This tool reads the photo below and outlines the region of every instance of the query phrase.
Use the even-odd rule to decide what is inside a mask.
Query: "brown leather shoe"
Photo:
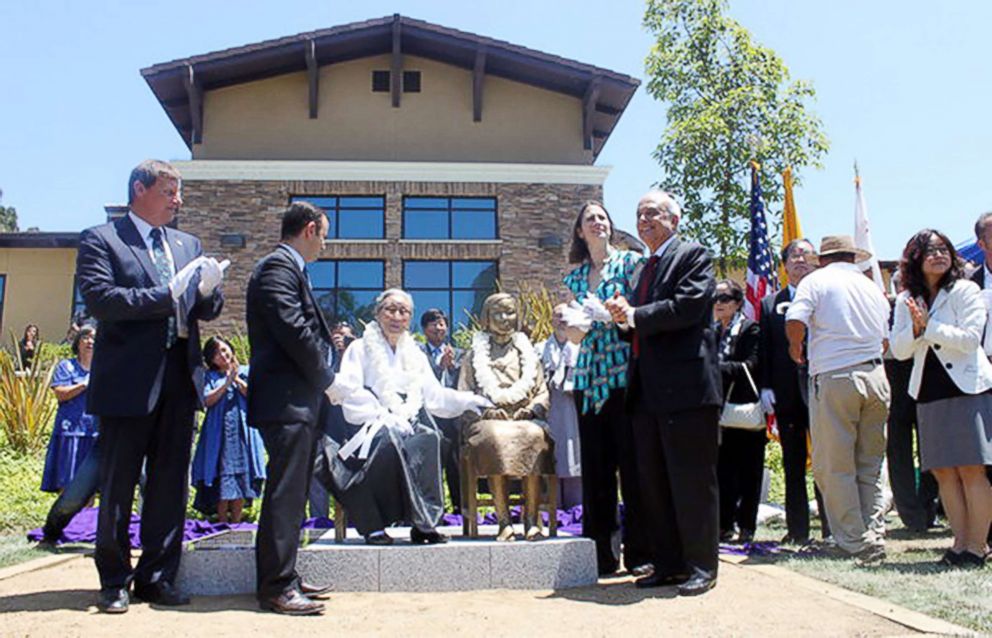
[[[324,586],[316,585],[301,580],[299,587],[301,592],[307,597],[312,599],[321,598],[326,598],[326,596],[332,589],[332,587],[328,585]]]
[[[259,604],[261,609],[285,615],[300,616],[319,615],[325,611],[325,604],[311,600],[295,589],[291,589],[274,598],[261,600]]]

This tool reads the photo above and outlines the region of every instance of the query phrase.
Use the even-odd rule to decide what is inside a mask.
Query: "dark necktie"
[[[637,307],[644,305],[648,300],[650,287],[654,280],[657,272],[657,267],[660,257],[654,254],[649,260],[642,271],[638,286],[634,296],[634,306]],[[635,358],[639,357],[640,349],[639,343],[640,339],[635,327],[634,331],[633,348],[633,353]]]
[[[153,228],[150,234],[152,241],[152,255],[154,264],[160,280],[160,284],[168,284],[172,277],[172,270],[164,246],[161,229],[157,228]],[[177,341],[177,328],[175,315],[171,315],[168,319],[167,326],[166,347],[169,348]]]

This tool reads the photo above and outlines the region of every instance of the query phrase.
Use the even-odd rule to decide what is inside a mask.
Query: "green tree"
[[[749,222],[750,160],[758,160],[770,225],[780,227],[780,211],[774,214],[769,210],[784,197],[780,175],[786,166],[791,166],[798,185],[803,167],[822,167],[821,158],[830,147],[819,120],[807,107],[816,95],[811,83],[791,80],[787,66],[775,52],[753,41],[750,32],[726,14],[727,0],[648,0],[643,24],[656,40],[646,60],[648,94],[667,104],[667,127],[653,155],[664,171],[659,186],[680,196],[684,211],[679,231],[711,248],[718,256],[721,272],[746,257]]]
[[[5,207],[0,204],[0,232],[18,232],[18,225],[16,209],[13,207]],[[0,200],[1,202],[3,193],[0,189]]]

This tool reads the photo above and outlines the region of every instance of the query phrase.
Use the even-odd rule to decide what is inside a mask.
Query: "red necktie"
[[[650,257],[642,272],[634,298],[634,307],[643,306],[648,300],[650,286],[653,282],[656,274],[659,257],[655,255]],[[639,337],[635,327],[633,342],[633,353],[635,358],[639,357]]]

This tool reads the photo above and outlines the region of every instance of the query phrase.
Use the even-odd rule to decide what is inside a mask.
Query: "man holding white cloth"
[[[884,559],[884,502],[880,477],[885,448],[885,429],[891,392],[883,366],[882,355],[887,345],[889,306],[883,293],[855,264],[871,257],[866,251],[856,248],[851,236],[827,236],[822,240],[820,252],[821,268],[805,277],[798,285],[794,299],[786,315],[786,328],[792,360],[803,364],[802,345],[809,331],[809,401],[814,477],[823,495],[828,520],[840,554],[855,557],[864,562],[874,562]]]

